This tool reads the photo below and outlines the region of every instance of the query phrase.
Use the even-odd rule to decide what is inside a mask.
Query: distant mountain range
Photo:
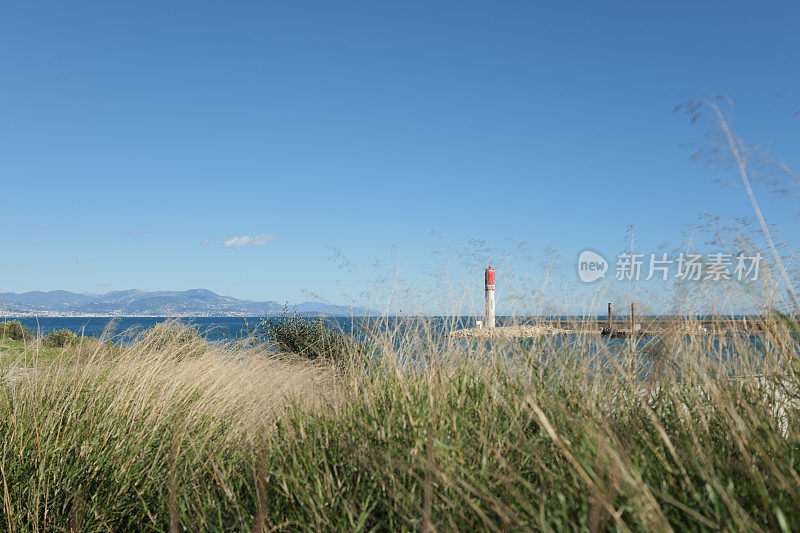
[[[45,292],[35,291],[20,293],[0,293],[0,315],[11,316],[204,316],[260,316],[281,314],[287,306],[273,301],[251,301],[222,296],[206,289],[195,289],[183,291],[164,291],[150,292],[135,290],[116,291],[98,295],[76,293],[62,290]],[[288,304],[289,311],[307,315],[362,316],[376,314],[369,310],[357,307],[331,305],[319,302],[305,302],[297,305]]]

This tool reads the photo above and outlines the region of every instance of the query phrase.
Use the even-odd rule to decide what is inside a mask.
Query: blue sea
[[[145,330],[165,321],[177,320],[194,327],[209,341],[231,341],[246,335],[266,319],[262,317],[117,317],[27,317],[15,318],[32,330],[44,335],[53,330],[68,329],[80,336],[100,337],[124,344]],[[394,337],[399,341],[405,331],[417,331],[420,326],[435,339],[440,339],[446,332],[462,328],[475,327],[475,317],[438,317],[325,317],[324,320],[329,321],[344,332],[358,335],[367,330],[378,331],[384,328],[398,334]],[[592,342],[614,350],[628,345],[626,340],[598,336]],[[498,326],[532,322],[518,317],[497,317]],[[567,345],[576,340],[575,336],[568,335],[552,340],[558,344],[563,343]],[[491,344],[491,341],[478,339],[459,339],[466,344]],[[519,339],[515,341],[522,346],[532,345],[532,339]],[[756,335],[751,335],[751,341],[760,343]],[[308,321],[314,318],[306,317]]]
[[[144,330],[166,321],[177,320],[194,327],[210,341],[220,341],[231,340],[246,334],[261,323],[264,317],[185,317],[181,318],[165,317],[22,317],[13,319],[19,321],[33,331],[38,331],[43,335],[54,330],[68,329],[80,335],[100,338],[105,333],[108,338],[131,338]],[[375,324],[392,329],[410,327],[422,319],[435,330],[442,331],[460,327],[475,327],[475,318],[465,317],[456,318],[448,317],[402,318],[392,317],[383,319],[372,317],[327,317],[323,320],[330,321],[347,333],[362,331],[366,328],[371,329]],[[504,321],[502,317],[498,317],[498,324],[502,325]]]
[[[24,317],[15,318],[34,331],[38,331],[43,335],[53,330],[67,329],[84,336],[101,337],[124,344],[143,331],[165,321],[177,320],[194,327],[207,339],[213,342],[234,340],[244,335],[263,322],[264,317],[186,317],[182,318],[164,317]],[[449,330],[475,326],[475,317],[392,317],[386,318],[364,317],[324,317],[346,333],[360,334],[365,331],[384,328],[400,334],[395,339],[401,339],[403,331],[413,331],[421,325],[436,339]],[[615,352],[621,348],[629,350],[629,340],[596,336],[590,343],[593,348],[586,345],[585,340],[579,340],[581,352],[589,351],[598,354]],[[558,345],[565,347],[576,341],[576,336],[566,335],[551,339]],[[497,326],[524,323],[519,317],[497,317]],[[491,345],[491,341],[484,339],[458,339],[457,342],[467,345]],[[719,348],[719,338],[712,341],[717,348],[712,351],[721,359],[726,359],[728,348]],[[532,339],[515,339],[519,347],[528,350],[537,342]],[[750,338],[756,348],[764,341],[751,333]],[[643,349],[648,342],[632,341]],[[425,344],[421,349],[429,349],[431,345]]]
[[[194,327],[210,341],[218,341],[231,340],[243,335],[262,322],[264,317],[185,317],[181,318],[163,317],[28,317],[14,318],[34,331],[39,331],[43,335],[53,330],[68,329],[79,335],[100,337],[106,332],[107,338],[121,337],[131,338],[144,330],[164,321],[178,320]],[[458,328],[475,327],[475,317],[456,317],[433,316],[429,317],[390,317],[386,318],[366,317],[325,317],[346,333],[358,333],[376,326],[394,331],[401,331],[416,327],[422,322],[434,333],[442,333]],[[509,317],[497,316],[497,326],[535,322],[519,317]],[[580,318],[575,317],[562,316],[550,318],[559,319]],[[598,320],[605,320],[601,315]]]
[[[144,330],[166,321],[177,320],[194,327],[210,341],[221,341],[233,339],[248,332],[252,328],[260,323],[263,317],[186,317],[180,318],[162,317],[22,317],[16,319],[33,331],[40,331],[42,335],[54,330],[68,329],[79,335],[95,337],[100,337],[105,333],[108,338],[120,337],[127,338],[133,337]],[[331,319],[341,323],[345,327],[350,319]]]

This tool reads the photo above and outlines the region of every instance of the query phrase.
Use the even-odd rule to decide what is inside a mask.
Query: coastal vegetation
[[[355,359],[363,361],[368,357],[370,350],[369,338],[346,335],[339,328],[333,327],[329,321],[321,317],[305,317],[296,313],[292,313],[286,308],[280,316],[262,319],[259,325],[252,332],[255,341],[264,343],[279,352],[292,353],[311,360],[322,359],[340,365],[348,363]]]
[[[442,337],[422,319],[401,330],[376,327],[352,337],[295,317],[267,331],[275,342],[267,347],[258,337],[222,344],[209,342],[176,322],[144,333],[136,340],[119,346],[81,337],[43,358],[44,344],[37,339],[3,340],[3,351],[14,350],[15,359],[2,358],[0,397],[0,524],[7,531],[204,530],[575,530],[764,529],[790,531],[800,529],[800,478],[797,467],[800,450],[800,350],[795,322],[777,315],[764,318],[765,329],[755,338],[748,332],[720,337],[690,334],[665,335],[656,340],[628,339],[610,345],[591,335],[549,336],[525,344],[516,339],[477,341]],[[342,343],[325,344],[335,334]],[[368,365],[362,350],[368,340]]]
[[[76,343],[78,340],[77,334],[68,329],[63,329],[59,330],[55,330],[48,333],[43,337],[42,341],[44,346],[55,348],[64,348]]]
[[[32,338],[33,335],[29,328],[24,325],[18,320],[13,320],[9,321],[4,321],[0,322],[0,338],[13,340],[17,341],[21,341]]]

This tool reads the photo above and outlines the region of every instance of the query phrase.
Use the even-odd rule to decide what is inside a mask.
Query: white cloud
[[[259,234],[261,235],[250,236],[246,235],[236,236],[229,236],[204,240],[199,244],[204,245],[217,241],[222,241],[221,248],[231,248],[252,247],[263,246],[270,242],[278,240],[277,236],[273,234]]]

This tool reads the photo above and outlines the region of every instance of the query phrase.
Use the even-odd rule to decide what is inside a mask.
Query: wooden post
[[[607,323],[607,325],[609,332],[612,330],[612,305],[610,301],[608,304]]]
[[[631,322],[631,333],[633,334],[635,330],[636,321],[635,320],[635,305],[632,301],[631,304],[630,318]]]

